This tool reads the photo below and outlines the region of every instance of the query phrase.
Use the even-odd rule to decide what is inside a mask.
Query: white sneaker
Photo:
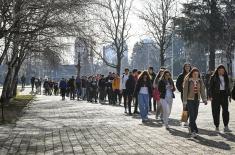
[[[197,136],[198,135],[194,132],[192,132],[191,136],[193,137],[191,138],[196,138]]]
[[[224,132],[233,132],[228,128],[230,127],[226,126],[224,128]]]
[[[169,125],[167,125],[169,124],[165,125],[166,130],[169,130]]]
[[[184,127],[188,127],[189,126],[188,122],[185,122],[184,125]]]

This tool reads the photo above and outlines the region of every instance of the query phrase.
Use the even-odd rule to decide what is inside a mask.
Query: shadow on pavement
[[[181,137],[186,138],[189,140],[194,142],[205,146],[212,147],[225,150],[231,150],[231,149],[230,145],[222,141],[216,141],[207,139],[203,137],[199,136],[195,139],[193,139],[189,138],[189,137],[188,133],[178,130],[174,129],[170,129],[169,131],[173,136],[177,136]]]
[[[154,119],[148,119],[150,120],[142,124],[145,126],[152,127],[158,127],[158,128],[163,126],[163,124]]]

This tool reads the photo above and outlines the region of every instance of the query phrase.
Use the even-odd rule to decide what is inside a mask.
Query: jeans
[[[166,99],[160,99],[161,105],[162,105],[163,115],[163,121],[165,125],[168,125],[169,117],[171,113],[172,106],[173,100],[173,98],[169,97],[164,98]]]
[[[148,119],[149,102],[149,94],[139,94],[138,97],[138,101],[139,105],[140,113],[142,120],[144,120]]]
[[[157,101],[157,106],[156,115],[157,119],[160,115],[161,120],[163,118],[163,114],[161,102],[159,101]]]
[[[84,101],[86,94],[86,88],[82,88],[82,95],[81,96]]]
[[[220,119],[220,110],[222,106],[222,114],[224,126],[227,126],[229,122],[229,118],[228,103],[228,96],[225,91],[220,91],[220,92],[217,97],[213,98],[212,102],[211,106],[212,104],[212,112],[213,116],[214,124],[216,127],[219,127]]]
[[[198,129],[196,124],[196,120],[198,115],[199,104],[199,100],[197,99],[193,100],[189,100],[187,101],[187,105],[189,116],[189,123],[190,121],[189,125],[191,132],[193,132],[198,133]]]

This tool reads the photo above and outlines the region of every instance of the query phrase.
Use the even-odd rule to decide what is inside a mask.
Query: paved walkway
[[[215,133],[212,121],[210,106],[201,105],[198,120],[198,125],[200,129],[200,136],[196,139],[190,138],[187,133],[187,129],[182,127],[179,121],[182,107],[179,98],[179,94],[177,95],[178,100],[175,100],[171,117],[170,128],[167,132],[160,122],[154,119],[154,114],[150,115],[151,122],[145,125],[142,124],[139,116],[125,116],[123,107],[97,104],[93,104],[81,101],[71,101],[67,100],[63,102],[60,97],[52,97],[38,96],[36,100],[26,110],[22,118],[18,121],[16,125],[0,126],[0,155],[11,154],[76,154],[80,155],[85,154],[106,154],[110,155],[119,154],[204,154],[235,154],[235,132],[225,134],[222,132],[219,134]],[[231,117],[230,128],[235,130],[235,107],[233,102],[230,107]]]

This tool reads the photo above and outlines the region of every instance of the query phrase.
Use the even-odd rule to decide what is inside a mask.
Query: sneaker
[[[192,128],[188,127],[189,135],[193,134],[192,133],[191,129]]]
[[[233,132],[228,128],[230,127],[226,126],[224,128],[224,132]]]
[[[124,113],[127,113],[127,110],[125,110]]]
[[[197,136],[198,135],[194,132],[192,132],[191,136],[193,137],[191,138],[196,138]]]
[[[185,122],[184,125],[184,127],[188,127],[189,126],[188,122]]]
[[[169,128],[170,130],[169,125],[167,125],[165,126],[166,130],[169,130]]]
[[[216,127],[215,130],[216,132],[220,132],[219,127]]]

